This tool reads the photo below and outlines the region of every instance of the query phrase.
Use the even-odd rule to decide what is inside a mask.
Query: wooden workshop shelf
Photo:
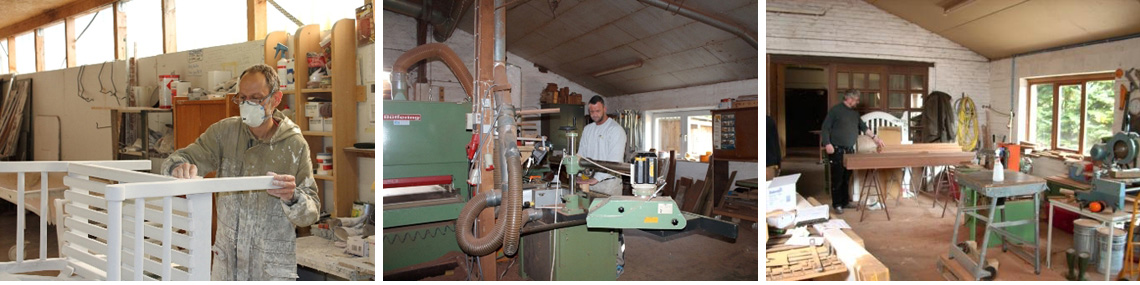
[[[350,154],[363,157],[369,157],[374,158],[375,156],[375,149],[363,149],[352,147],[351,147],[343,149],[349,154]]]
[[[307,53],[324,53],[325,49],[320,46],[322,28],[318,25],[307,25],[298,29],[291,37],[283,32],[275,32],[267,36],[265,64],[276,66],[277,59],[272,57],[271,47],[280,42],[290,42],[290,53],[294,61],[294,89],[282,91],[292,96],[291,100],[292,106],[296,111],[292,119],[301,129],[310,148],[310,158],[314,167],[318,165],[315,161],[317,153],[329,152],[333,154],[333,175],[314,175],[315,179],[332,182],[332,200],[322,202],[331,205],[330,210],[333,217],[350,217],[353,203],[357,198],[357,172],[355,160],[356,154],[352,154],[345,148],[351,148],[356,141],[357,102],[363,89],[356,83],[357,62],[355,21],[351,19],[342,19],[335,22],[331,29],[330,58],[328,74],[332,76],[332,85],[327,88],[307,88],[310,74],[307,65]],[[326,93],[331,95],[333,127],[332,131],[309,131],[309,118],[305,116],[304,108],[308,100],[306,94]],[[323,196],[326,189],[325,183],[318,183],[318,194]],[[332,143],[325,143],[330,138]]]
[[[328,132],[308,131],[302,131],[302,134],[306,136],[312,136],[327,137],[331,137],[333,136],[333,132]]]
[[[316,89],[302,89],[300,93],[304,94],[313,93],[334,93],[333,89],[325,88],[320,88]]]

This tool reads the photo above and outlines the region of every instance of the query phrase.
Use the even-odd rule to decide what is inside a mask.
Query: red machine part
[[[386,188],[413,187],[411,186],[439,185],[451,184],[453,179],[451,175],[442,175],[440,176],[410,177],[406,178],[398,178],[384,179],[382,185]]]

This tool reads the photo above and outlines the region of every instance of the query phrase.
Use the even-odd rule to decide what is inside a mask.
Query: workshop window
[[[1048,146],[1052,149],[1078,153],[1087,155],[1092,146],[1100,142],[1102,138],[1112,135],[1111,127],[1116,94],[1112,88],[1113,77],[1111,73],[1036,79],[1029,80],[1028,84],[1027,125],[1026,136],[1037,144]]]
[[[19,35],[15,37],[16,57],[16,72],[21,74],[36,73],[35,59],[36,61],[34,34],[35,33],[29,32]]]
[[[8,74],[12,72],[9,70],[8,59],[8,46],[9,44],[6,38],[4,39],[0,39],[0,54],[3,54],[0,57],[0,74]]]
[[[662,152],[676,151],[679,157],[687,157],[698,158],[712,151],[712,116],[708,110],[698,110],[694,111],[667,112],[652,114],[653,125],[652,129],[653,147]]]
[[[44,48],[44,71],[61,69],[66,68],[66,40],[63,22],[59,22],[42,29]]]
[[[114,60],[114,47],[113,12],[111,7],[108,6],[93,13],[86,14],[76,17],[75,23],[77,36],[75,45],[76,61],[77,66],[98,64]]]
[[[162,7],[160,0],[133,0],[123,3],[123,10],[127,17],[126,24],[126,29],[128,57],[135,57],[139,58],[155,56],[163,53]],[[182,31],[176,31],[175,35],[179,35]],[[175,5],[178,10],[183,7]],[[187,2],[191,4],[197,2]]]
[[[355,19],[355,9],[363,5],[363,1],[322,1],[300,0],[279,0],[275,2],[292,16],[305,25],[312,24],[319,24],[322,30],[326,30],[331,29],[333,24],[337,21],[346,18],[351,19]],[[266,6],[267,27],[267,31],[271,32],[276,31],[285,31],[290,34],[294,34],[300,27],[272,5]]]
[[[177,42],[176,46],[178,51],[184,51],[247,42],[248,37],[247,30],[247,10],[244,5],[236,5],[239,3],[244,4],[245,1],[219,0],[182,1],[175,5],[176,36]]]

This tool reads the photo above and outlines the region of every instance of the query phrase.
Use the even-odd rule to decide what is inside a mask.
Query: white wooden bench
[[[45,182],[49,172],[68,172],[63,182],[69,188],[64,193],[65,200],[56,200],[57,245],[61,257],[47,258],[47,219],[40,219],[38,259],[24,260],[23,235],[25,228],[25,205],[17,202],[17,257],[15,261],[0,263],[0,281],[47,280],[210,280],[211,250],[212,193],[223,192],[274,189],[271,176],[183,180],[170,177],[134,171],[151,169],[150,160],[135,161],[15,162],[0,162],[0,173],[18,173],[17,201],[22,201],[26,191],[23,181],[26,173],[39,173]],[[55,277],[26,274],[36,271],[59,271]],[[39,199],[41,209],[47,208],[47,199]]]

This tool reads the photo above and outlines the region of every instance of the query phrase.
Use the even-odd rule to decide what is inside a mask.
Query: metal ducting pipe
[[[453,2],[450,11],[444,12],[428,7],[428,15],[425,20],[424,11],[425,8],[418,1],[410,0],[385,0],[383,3],[383,9],[418,19],[429,21],[433,27],[433,33],[434,39],[438,42],[445,42],[453,33],[466,10],[469,9],[474,2],[473,0],[458,0]]]
[[[411,49],[398,57],[392,67],[393,96],[395,97],[397,93],[406,92],[407,86],[402,80],[405,80],[407,69],[419,61],[431,58],[438,58],[446,64],[456,77],[469,97],[474,96],[473,78],[466,66],[453,50],[441,43],[429,43]]]
[[[709,25],[736,35],[746,41],[754,48],[758,48],[757,37],[756,33],[731,21],[724,19],[709,13],[666,0],[638,0],[639,2],[669,11]]]

